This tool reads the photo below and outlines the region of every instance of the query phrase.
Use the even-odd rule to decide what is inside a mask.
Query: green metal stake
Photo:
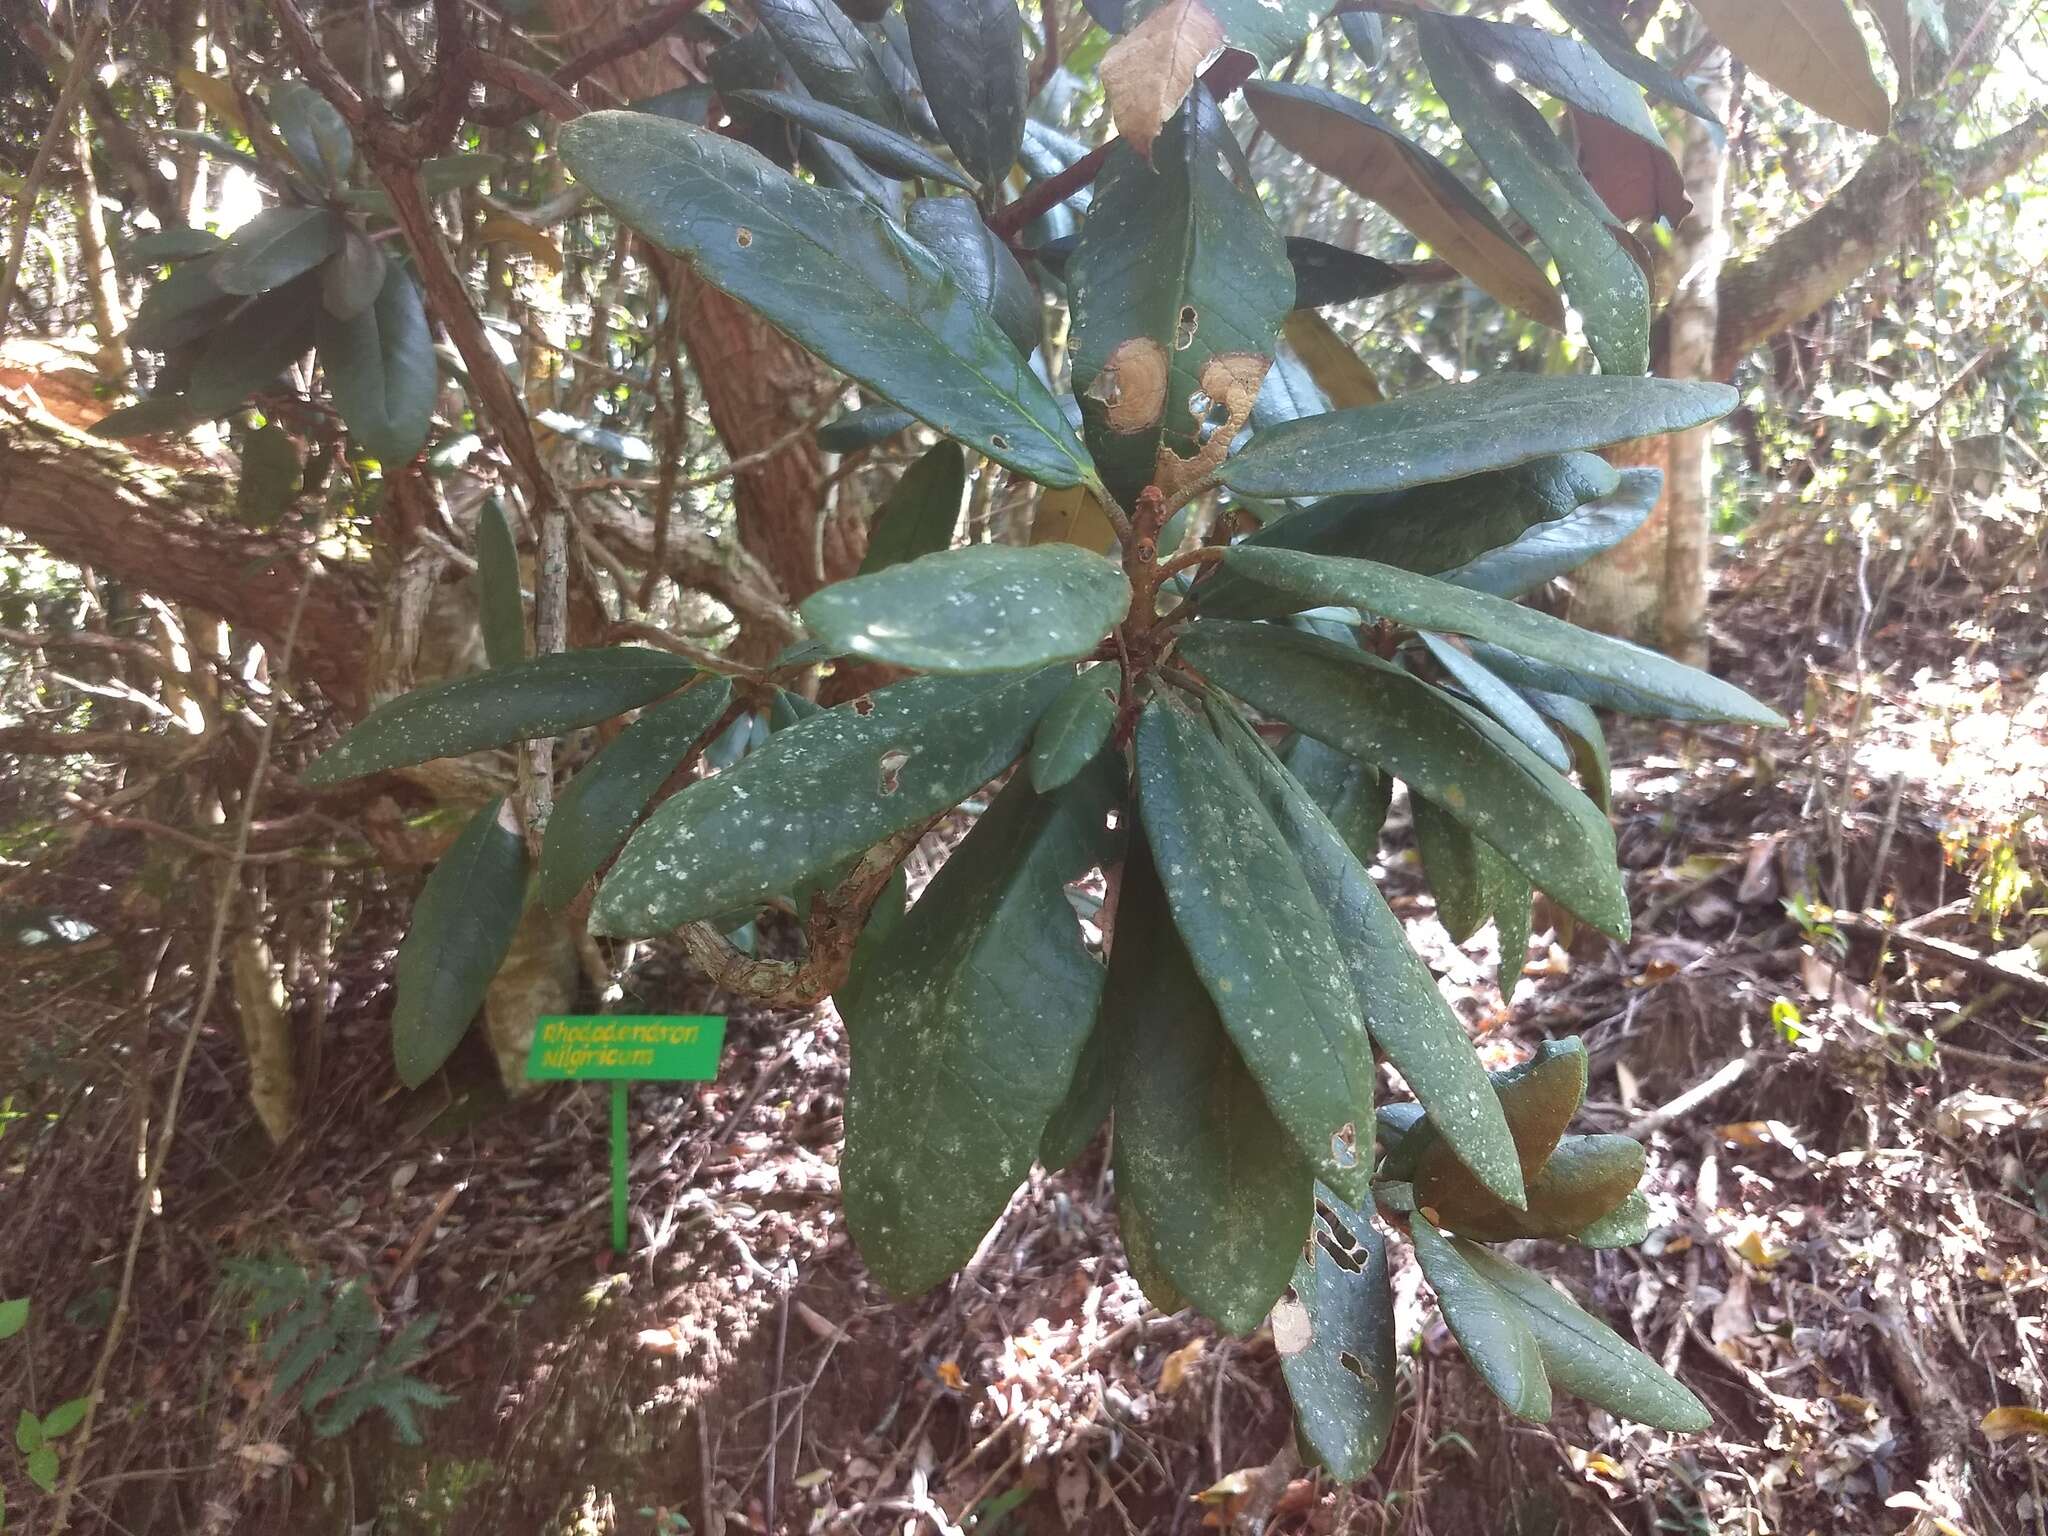
[[[623,1253],[627,1250],[628,1225],[628,1202],[627,1179],[629,1139],[627,1111],[628,1079],[616,1078],[611,1081],[611,1184],[612,1246],[616,1252]]]

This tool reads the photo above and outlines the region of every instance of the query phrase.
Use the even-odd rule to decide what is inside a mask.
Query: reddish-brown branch
[[[701,0],[672,0],[621,30],[605,41],[572,58],[553,72],[552,78],[557,85],[572,85],[607,64],[650,45],[664,36],[686,17],[698,9]]]
[[[1033,220],[1095,181],[1116,139],[1111,138],[1056,175],[1035,184],[1018,199],[990,216],[987,222],[991,230],[1006,240],[1028,226]],[[1238,49],[1228,49],[1203,74],[1200,81],[1218,101],[1236,92],[1258,68],[1255,57]]]
[[[561,121],[572,119],[587,110],[584,104],[552,77],[503,57],[480,49],[471,49],[470,65],[479,80],[508,89],[534,107]],[[481,115],[495,123],[501,118],[511,121],[526,114],[514,106],[510,111],[491,110]]]

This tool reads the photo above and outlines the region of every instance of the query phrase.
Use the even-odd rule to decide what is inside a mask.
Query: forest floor
[[[1298,1479],[1276,1531],[1580,1533],[2048,1532],[2048,1443],[2017,1409],[2048,1403],[2048,960],[2040,949],[2048,753],[2048,652],[2038,548],[1964,572],[1944,549],[1863,580],[1813,541],[1738,564],[1714,613],[1723,668],[1797,719],[1790,732],[1626,730],[1615,737],[1615,820],[1637,912],[1633,943],[1542,935],[1504,999],[1488,932],[1456,949],[1436,923],[1410,854],[1388,854],[1388,892],[1494,1066],[1568,1033],[1584,1037],[1594,1064],[1584,1128],[1626,1130],[1649,1143],[1652,1238],[1640,1251],[1541,1250],[1538,1260],[1690,1383],[1717,1416],[1712,1435],[1678,1440],[1567,1402],[1548,1426],[1507,1421],[1421,1306],[1413,1266],[1397,1270],[1404,1412],[1377,1476],[1350,1491]],[[1225,1340],[1199,1321],[1153,1312],[1123,1270],[1101,1145],[1060,1176],[1035,1173],[961,1277],[918,1301],[893,1302],[867,1279],[838,1212],[836,1162],[846,1054],[837,1016],[734,1013],[723,1076],[714,1084],[633,1093],[633,1242],[616,1258],[606,1246],[606,1107],[599,1088],[557,1088],[504,1104],[479,1053],[463,1087],[399,1095],[384,1064],[397,903],[359,911],[338,966],[319,1091],[301,1135],[273,1154],[249,1120],[232,1034],[202,1030],[175,1155],[82,1487],[79,1528],[136,1531],[555,1532],[1186,1532],[1228,1524],[1232,1491],[1283,1444],[1289,1416],[1270,1336]],[[0,1363],[0,1403],[17,1387],[40,1409],[82,1390],[105,1326],[131,1213],[138,1123],[119,1070],[165,1079],[185,1022],[174,1007],[149,1031],[83,957],[21,976],[20,1061],[36,1083],[0,1103],[0,1116],[56,1116],[40,1137],[0,1120],[0,1290],[44,1309],[29,1359]],[[425,1447],[401,1446],[378,1415],[323,1441],[294,1412],[220,1278],[227,1258],[270,1254],[361,1281],[386,1315],[437,1320],[412,1370],[452,1399],[423,1415]],[[718,1010],[699,982],[643,968],[637,1000],[661,1011]],[[16,1527],[35,1530],[41,1504],[0,1452]]]

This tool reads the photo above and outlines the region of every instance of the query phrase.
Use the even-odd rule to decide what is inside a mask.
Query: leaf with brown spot
[[[1117,131],[1142,156],[1149,160],[1153,145],[1167,120],[1180,108],[1204,62],[1224,45],[1224,27],[1200,0],[1169,0],[1114,44],[1102,56],[1099,73]]]
[[[1162,442],[1152,481],[1172,500],[1222,463],[1231,445],[1246,424],[1272,359],[1251,353],[1220,353],[1210,358],[1201,369],[1198,397],[1210,401],[1209,413],[1196,416],[1197,452],[1184,458]],[[1212,413],[1219,409],[1224,413],[1220,422]]]
[[[1131,337],[1118,344],[1083,394],[1102,405],[1110,429],[1122,435],[1158,425],[1164,414],[1168,365],[1166,349],[1151,337]]]
[[[1068,270],[1073,313],[1072,371],[1081,400],[1086,440],[1106,486],[1127,505],[1150,482],[1169,490],[1219,463],[1245,421],[1295,293],[1284,241],[1259,201],[1240,148],[1208,90],[1198,86],[1157,142],[1151,166],[1126,145],[1112,148]],[[1165,364],[1156,414],[1149,371],[1155,360]]]
[[[1245,86],[1245,96],[1262,126],[1287,148],[1395,216],[1442,258],[1502,303],[1546,325],[1563,328],[1563,301],[1540,267],[1461,180],[1360,103],[1319,87],[1254,82]]]
[[[1846,0],[1690,0],[1712,33],[1750,70],[1787,95],[1839,123],[1881,137],[1890,127],[1890,106],[1884,90],[1873,71],[1866,45]]]

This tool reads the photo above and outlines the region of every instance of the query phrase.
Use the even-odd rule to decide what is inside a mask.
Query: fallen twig
[[[2048,1001],[2048,976],[2001,960],[1955,942],[1916,932],[1909,927],[1857,913],[1837,911],[1831,919],[1837,927],[1890,941],[1983,980],[2014,985],[2026,991],[2039,1000]]]

